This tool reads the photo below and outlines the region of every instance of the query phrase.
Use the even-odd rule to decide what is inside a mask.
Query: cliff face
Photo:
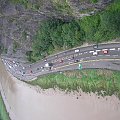
[[[27,51],[31,49],[31,45],[33,40],[33,36],[34,36],[39,26],[39,23],[44,20],[51,18],[55,18],[64,20],[65,21],[69,21],[73,19],[80,19],[81,17],[93,14],[98,11],[104,8],[105,8],[106,5],[112,1],[110,0],[1,0],[0,3],[0,42],[1,46],[4,46],[4,50],[9,51],[7,52],[10,56],[14,51],[14,49],[19,48],[23,51]]]

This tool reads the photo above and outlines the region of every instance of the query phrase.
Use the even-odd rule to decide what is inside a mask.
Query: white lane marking
[[[109,50],[107,49],[101,49],[104,51]]]
[[[96,50],[98,52],[102,50]]]
[[[80,61],[83,61],[84,59],[85,58],[81,58]]]
[[[97,55],[100,56],[104,56],[102,55]]]
[[[111,56],[109,55],[104,55],[107,56]]]
[[[93,53],[95,51],[89,51],[89,53]]]
[[[115,50],[115,48],[110,48],[112,49],[108,49],[111,50]]]
[[[119,56],[117,55],[112,55],[115,56]]]
[[[85,55],[87,52],[84,52]]]
[[[82,55],[84,53],[79,53],[79,55]]]
[[[118,48],[118,50],[119,52],[120,48]]]
[[[74,57],[76,57],[80,54],[74,54]]]

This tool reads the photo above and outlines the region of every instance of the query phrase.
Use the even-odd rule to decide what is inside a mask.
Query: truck
[[[51,70],[51,69],[53,65],[53,63],[45,63],[45,66],[43,67],[48,68]]]

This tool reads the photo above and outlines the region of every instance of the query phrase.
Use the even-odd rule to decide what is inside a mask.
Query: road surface
[[[116,70],[120,70],[120,43],[111,43],[109,44],[99,44],[97,47],[95,46],[80,47],[73,49],[65,51],[59,53],[48,57],[42,60],[32,64],[21,62],[19,62],[15,59],[13,59],[2,56],[2,59],[8,71],[9,71],[16,77],[21,80],[29,80],[34,79],[39,76],[45,74],[51,73],[64,71],[68,70],[81,69],[98,68]],[[50,67],[45,67],[46,62],[47,63],[52,63],[52,66]],[[80,65],[81,67],[81,68],[79,67]]]

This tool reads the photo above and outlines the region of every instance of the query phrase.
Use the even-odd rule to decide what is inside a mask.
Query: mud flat
[[[65,92],[58,90],[49,89],[47,90],[43,90],[38,87],[35,87],[18,80],[6,71],[6,70],[3,64],[0,59],[0,81],[1,87],[0,87],[3,94],[5,103],[6,103],[6,107],[12,120],[120,120],[120,100],[114,96],[100,97],[92,93],[91,94],[87,94],[82,92],[78,93],[77,92],[71,93],[66,94]]]

